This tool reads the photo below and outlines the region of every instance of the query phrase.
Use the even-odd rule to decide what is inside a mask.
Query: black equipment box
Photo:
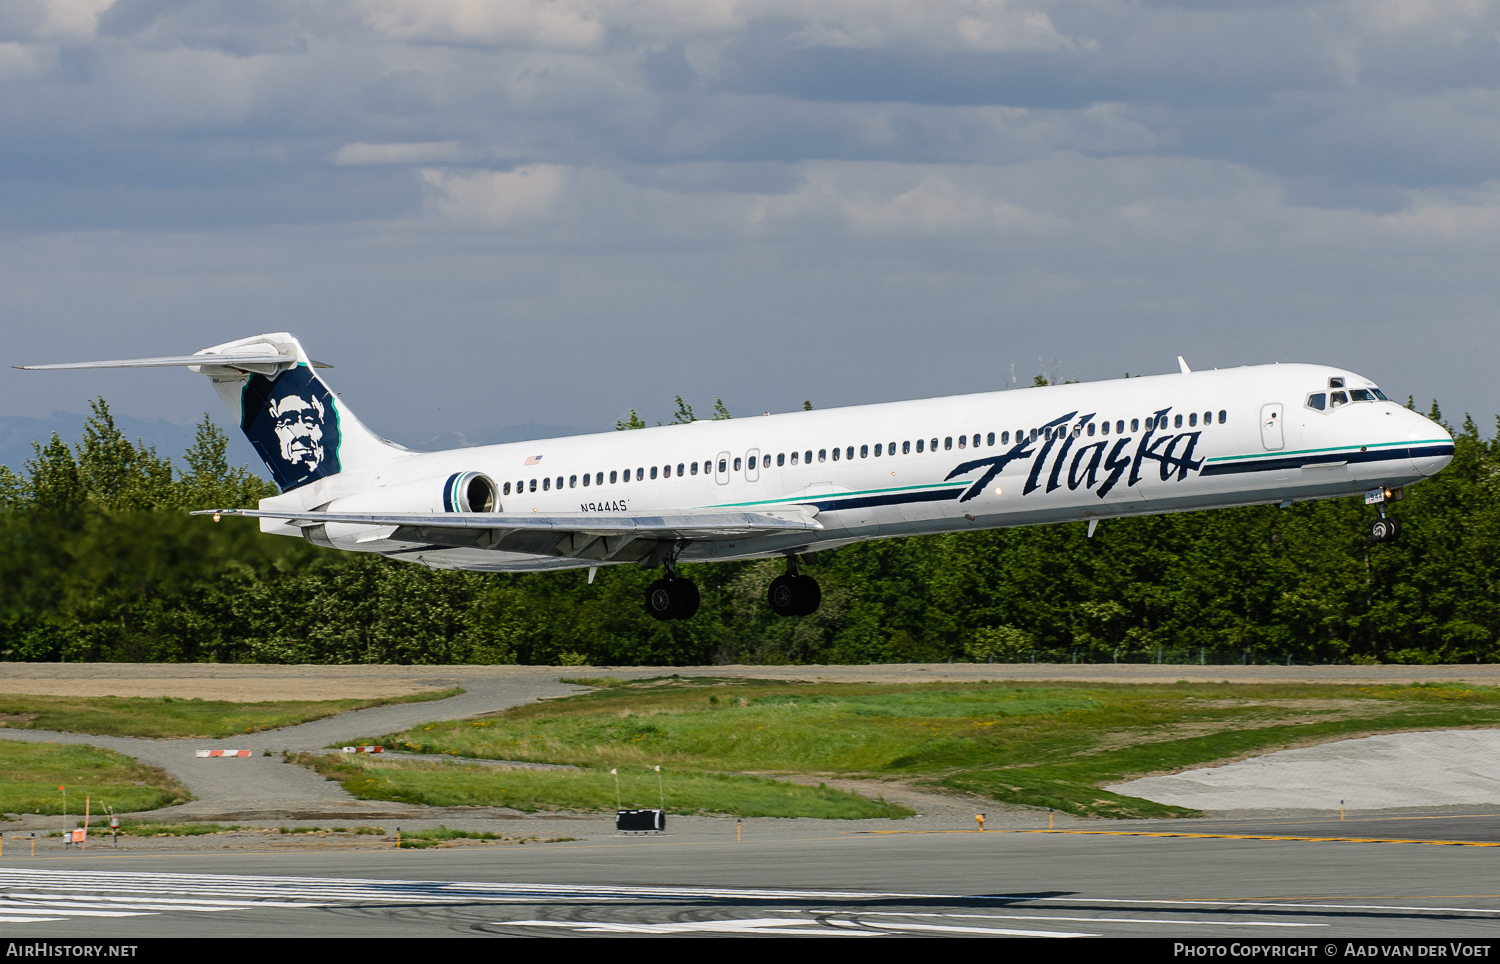
[[[665,815],[662,809],[645,809],[643,810],[618,810],[617,815],[617,831],[624,832],[663,832],[665,828]]]

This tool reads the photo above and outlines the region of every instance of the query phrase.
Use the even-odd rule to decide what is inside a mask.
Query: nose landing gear
[[[1401,526],[1397,519],[1387,516],[1385,510],[1385,503],[1399,501],[1404,497],[1400,488],[1381,488],[1369,490],[1366,494],[1366,504],[1375,504],[1380,517],[1371,524],[1367,538],[1368,543],[1393,543],[1401,534]]]
[[[769,587],[768,602],[771,609],[777,616],[807,616],[815,612],[821,604],[821,590],[817,581],[808,576],[798,574],[796,557],[790,554],[787,558],[787,573],[775,578]]]

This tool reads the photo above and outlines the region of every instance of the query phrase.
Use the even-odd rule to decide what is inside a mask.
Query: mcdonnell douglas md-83
[[[1322,365],[1282,364],[1194,372],[1179,358],[1181,373],[812,411],[420,453],[376,436],[331,392],[295,337],[276,332],[237,340],[185,356],[21,367],[32,369],[186,367],[209,378],[282,490],[252,510],[222,507],[197,514],[257,516],[263,532],[301,537],[319,546],[380,554],[437,568],[495,571],[561,570],[632,563],[665,571],[646,591],[646,609],[659,619],[688,618],[698,610],[698,589],[676,571],[678,563],[785,557],[787,571],[770,584],[769,605],[780,616],[809,615],[820,605],[819,585],[797,565],[820,550],[874,538],[1083,521],[1091,537],[1100,519],[1361,495],[1378,510],[1369,539],[1389,542],[1400,530],[1383,509],[1407,485],[1439,472],[1452,459],[1454,440],[1440,425],[1388,399],[1372,381],[1347,370]]]

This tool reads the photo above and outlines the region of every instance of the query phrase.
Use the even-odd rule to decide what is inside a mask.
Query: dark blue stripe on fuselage
[[[843,498],[827,498],[810,503],[820,511],[832,511],[879,506],[957,500],[964,491],[962,487],[939,490],[893,493],[880,495],[858,496]]]
[[[1251,461],[1218,463],[1207,466],[1201,471],[1201,476],[1212,476],[1295,469],[1307,465],[1345,462],[1352,463],[1364,463],[1439,456],[1451,456],[1455,450],[1452,443],[1412,447],[1394,447],[1368,451],[1356,451],[1325,453],[1316,455],[1300,455]]]

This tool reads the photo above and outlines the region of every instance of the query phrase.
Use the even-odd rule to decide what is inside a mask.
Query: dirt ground
[[[0,663],[0,694],[197,698],[240,702],[387,698],[488,680],[604,676],[631,680],[675,674],[686,676],[706,675],[821,682],[864,682],[897,683],[991,680],[1156,683],[1186,680],[1209,682],[1363,684],[1453,681],[1500,686],[1500,665],[1424,666],[1334,666],[1310,667],[1260,666],[989,664],[899,664],[820,666],[580,667],[509,666],[279,665],[68,663]]]

